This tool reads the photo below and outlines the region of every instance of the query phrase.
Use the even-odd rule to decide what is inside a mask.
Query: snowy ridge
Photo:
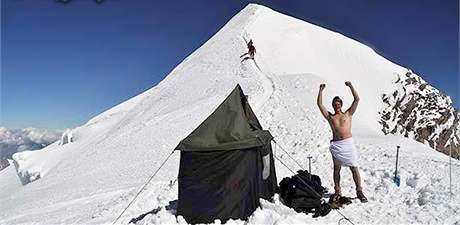
[[[53,144],[36,154],[24,158],[23,163],[34,165],[41,178],[22,187],[12,166],[0,172],[0,224],[38,223],[43,224],[91,224],[112,223],[144,183],[170,153],[176,144],[200,124],[221,102],[238,82],[241,86],[265,129],[269,129],[281,145],[306,168],[308,161],[307,156],[312,156],[312,170],[321,177],[326,187],[332,187],[332,162],[328,147],[331,136],[327,122],[321,116],[316,106],[316,99],[319,83],[326,83],[325,104],[337,94],[344,98],[344,108],[351,104],[352,95],[343,83],[348,80],[352,81],[362,99],[354,118],[353,133],[361,159],[364,187],[370,201],[367,205],[355,202],[341,211],[356,223],[440,223],[453,224],[460,220],[460,197],[448,195],[447,160],[444,155],[421,143],[394,135],[385,135],[381,132],[380,113],[385,107],[382,101],[382,93],[392,93],[397,74],[403,74],[408,70],[385,59],[366,46],[342,35],[279,13],[262,6],[250,4],[235,16],[210,39],[182,62],[159,84],[147,91],[97,116],[84,125],[72,130],[74,141],[64,145]],[[181,216],[176,217],[174,207],[170,202],[177,199],[177,183],[172,182],[177,177],[179,154],[174,153],[170,160],[118,222],[124,224],[141,214],[153,211],[137,224],[185,224]],[[262,201],[262,207],[250,217],[248,222],[231,220],[229,224],[335,224],[342,217],[333,211],[326,217],[312,219],[311,215],[299,214],[284,206],[277,200],[273,203]],[[401,188],[396,188],[392,181],[396,145],[403,146],[400,154]],[[255,60],[241,61],[240,55],[247,51],[244,42],[251,38],[257,50]],[[343,194],[354,195],[354,188],[350,173],[343,169]],[[275,148],[275,153],[293,169],[301,169],[284,154]],[[278,179],[292,174],[277,162],[276,166]],[[453,177],[458,180],[460,173],[460,163],[454,160]],[[453,193],[458,193],[460,188],[457,184]]]
[[[383,94],[382,99],[386,106],[381,112],[382,118],[381,117],[382,131],[385,133],[400,134],[426,144],[435,149],[448,155],[450,150],[450,145],[452,145],[453,158],[458,158],[459,154],[459,114],[453,106],[451,99],[429,84],[419,76],[409,71],[402,75],[401,74],[395,82],[395,87],[393,92]]]

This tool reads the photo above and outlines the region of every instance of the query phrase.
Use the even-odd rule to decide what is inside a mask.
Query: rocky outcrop
[[[5,158],[0,158],[0,171],[1,171],[6,168],[10,165],[9,161]]]
[[[382,131],[386,134],[399,134],[426,144],[439,151],[448,155],[452,144],[452,154],[454,158],[459,158],[459,122],[460,114],[453,106],[451,99],[429,84],[420,77],[410,71],[400,76],[394,84],[394,91],[390,93],[386,93],[381,96],[385,107],[380,111],[381,118],[380,123],[382,126]]]

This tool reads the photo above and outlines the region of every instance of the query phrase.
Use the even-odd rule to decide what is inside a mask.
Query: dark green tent
[[[273,157],[270,143],[273,138],[269,131],[263,130],[239,85],[231,93],[206,120],[184,139],[179,143],[176,149],[181,151],[180,165],[178,179],[179,189],[177,215],[182,215],[188,223],[208,223],[218,219],[225,221],[229,219],[245,219],[254,212],[259,205],[259,198],[270,200],[277,189],[277,183]],[[270,170],[268,178],[263,179],[262,174],[264,166]]]

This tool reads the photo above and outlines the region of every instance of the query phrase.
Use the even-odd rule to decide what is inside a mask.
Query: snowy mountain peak
[[[344,211],[355,221],[366,223],[381,221],[388,223],[450,223],[459,220],[460,206],[448,205],[450,201],[460,202],[459,196],[446,195],[447,186],[445,170],[439,169],[445,157],[431,148],[416,141],[394,135],[385,135],[382,131],[382,112],[393,114],[393,106],[388,106],[381,95],[393,93],[408,70],[384,58],[365,45],[339,34],[259,5],[250,4],[236,15],[205,43],[180,63],[158,84],[143,93],[104,112],[71,131],[71,141],[60,145],[56,143],[27,155],[20,155],[16,166],[20,174],[33,174],[35,181],[24,186],[19,182],[15,168],[11,166],[0,172],[0,224],[35,223],[43,224],[112,223],[148,178],[156,171],[178,143],[199,125],[225,98],[236,85],[240,84],[260,122],[288,152],[274,151],[292,169],[301,169],[285,155],[292,155],[306,168],[308,157],[312,156],[312,171],[321,177],[324,186],[331,187],[332,160],[328,148],[331,135],[329,126],[315,105],[319,84],[325,83],[324,104],[331,112],[330,100],[337,95],[341,95],[346,109],[352,102],[351,92],[343,83],[350,80],[357,89],[361,99],[353,120],[353,136],[360,154],[364,186],[372,205],[352,204]],[[183,218],[174,216],[174,209],[168,211],[169,202],[177,199],[177,182],[179,154],[174,154],[120,220],[122,224],[143,213],[156,209],[139,224],[165,224],[184,223]],[[310,215],[299,214],[275,201],[276,203],[262,202],[263,209],[257,210],[249,220],[248,224],[287,223],[337,223],[339,216],[331,213],[328,217],[312,219]],[[396,145],[402,146],[400,157],[401,189],[395,188],[392,179]],[[355,194],[352,180],[348,172],[344,177],[343,192],[348,195]],[[256,52],[254,59],[246,58],[248,40],[253,40]],[[280,179],[292,174],[279,163],[275,165]],[[432,214],[434,204],[443,214]],[[399,99],[399,90],[393,102],[404,102]],[[459,177],[460,170],[456,169],[454,176]],[[409,84],[401,83],[405,88]]]

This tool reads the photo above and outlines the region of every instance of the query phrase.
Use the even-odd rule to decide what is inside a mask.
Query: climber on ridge
[[[242,61],[244,61],[248,59],[253,59],[254,61],[254,56],[256,52],[256,50],[253,44],[252,38],[247,44],[248,52],[240,56],[240,58],[244,56],[249,55],[249,57],[244,57]]]
[[[356,110],[359,102],[359,97],[356,91],[350,81],[348,81],[344,84],[349,87],[354,98],[352,105],[344,112],[342,112],[342,107],[343,103],[339,96],[334,97],[332,101],[332,105],[334,109],[334,114],[328,112],[322,103],[322,93],[326,85],[321,83],[317,99],[317,104],[321,113],[327,120],[331,128],[333,135],[333,139],[331,140],[329,149],[333,157],[334,169],[333,175],[335,192],[331,199],[338,199],[341,197],[340,176],[341,165],[350,167],[356,187],[357,198],[362,202],[367,202],[367,198],[364,196],[361,184],[361,179],[358,167],[358,156],[353,141],[351,132],[352,116]]]

